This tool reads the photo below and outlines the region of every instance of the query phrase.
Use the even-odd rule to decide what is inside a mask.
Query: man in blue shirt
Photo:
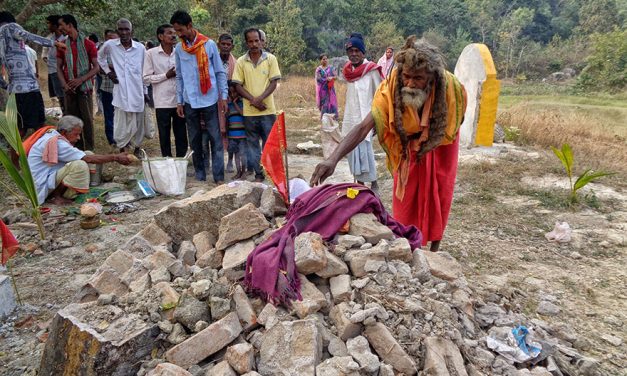
[[[170,21],[181,40],[175,47],[175,61],[177,92],[177,115],[186,118],[188,137],[191,147],[194,152],[193,157],[196,179],[204,182],[206,178],[202,148],[202,133],[200,124],[201,116],[207,127],[211,149],[212,159],[211,163],[213,178],[216,184],[222,184],[224,180],[224,153],[222,139],[223,132],[220,128],[218,117],[219,111],[226,114],[228,89],[227,82],[227,74],[224,69],[216,43],[193,28],[191,15],[183,11],[178,11],[173,14]]]

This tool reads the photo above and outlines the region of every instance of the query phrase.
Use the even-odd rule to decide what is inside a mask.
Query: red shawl
[[[382,80],[385,78],[382,72],[382,68],[373,62],[367,61],[363,63],[357,67],[353,67],[352,62],[348,61],[343,68],[343,74],[345,78],[349,82],[353,82],[358,80],[371,71],[377,69]]]

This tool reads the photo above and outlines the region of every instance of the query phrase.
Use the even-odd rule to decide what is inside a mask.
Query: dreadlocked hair
[[[397,85],[396,92],[394,96],[394,107],[395,127],[398,134],[400,138],[402,149],[401,158],[406,159],[408,155],[408,148],[409,140],[406,132],[403,126],[402,121],[402,114],[404,107],[402,92],[403,85],[402,84],[402,75],[403,65],[399,65],[397,69]]]
[[[418,70],[423,68],[433,75],[435,83],[434,103],[432,109],[429,130],[429,138],[421,146],[417,153],[417,160],[440,144],[445,133],[447,109],[446,100],[446,65],[444,57],[437,47],[433,46],[423,39],[417,40],[416,35],[408,37],[403,47],[396,55],[395,60],[397,68],[397,90],[394,101],[395,121],[395,128],[401,140],[403,158],[407,157],[409,140],[406,132],[402,124],[402,112],[404,108],[402,97],[402,73],[404,69]],[[431,90],[430,83],[426,90]]]

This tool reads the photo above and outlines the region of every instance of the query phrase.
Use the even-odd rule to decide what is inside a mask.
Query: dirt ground
[[[566,179],[556,158],[546,150],[524,148],[510,144],[496,144],[492,147],[462,150],[452,211],[442,247],[460,260],[470,285],[483,300],[504,304],[512,310],[525,313],[533,326],[545,321],[558,331],[555,335],[573,339],[576,349],[601,361],[603,374],[626,375],[627,363],[627,292],[626,252],[627,248],[627,186],[624,176],[615,176],[590,185],[580,193],[582,203],[572,208],[566,204]],[[104,216],[103,225],[93,230],[82,230],[75,216],[56,206],[46,217],[46,232],[49,240],[42,245],[36,238],[36,229],[29,225],[11,226],[25,248],[14,260],[14,271],[23,305],[8,320],[0,324],[0,375],[36,375],[46,335],[46,327],[56,311],[72,301],[79,288],[108,256],[150,221],[155,211],[177,199],[161,196],[136,202],[138,208],[135,212]],[[288,111],[288,141],[291,145],[310,140],[319,143],[316,109],[295,103]],[[316,162],[323,158],[315,155],[290,155],[290,176],[301,174],[308,179]],[[572,241],[562,244],[548,242],[544,234],[552,230],[556,221],[566,221],[572,229]],[[385,169],[382,151],[379,147],[377,152],[382,200],[390,208],[392,179]],[[135,174],[136,167],[110,167],[106,168],[117,177],[113,181],[122,184]],[[551,301],[561,308],[556,316],[540,316],[536,311],[541,300]],[[200,189],[211,189],[213,184],[196,182],[189,178],[186,196]],[[0,214],[15,206],[15,199],[4,193],[0,199]],[[346,164],[341,164],[336,172],[335,181],[349,180]],[[156,156],[158,144],[154,140],[148,143],[148,151]],[[97,116],[98,134],[102,137],[102,118]],[[8,179],[3,170],[1,179]]]

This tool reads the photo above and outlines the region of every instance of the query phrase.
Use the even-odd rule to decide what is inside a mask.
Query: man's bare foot
[[[430,250],[431,252],[435,252],[439,251],[440,241],[440,240],[436,241],[432,241],[430,246]]]
[[[60,206],[64,206],[72,204],[73,202],[72,200],[65,198],[61,196],[54,196],[48,200],[49,203]]]

